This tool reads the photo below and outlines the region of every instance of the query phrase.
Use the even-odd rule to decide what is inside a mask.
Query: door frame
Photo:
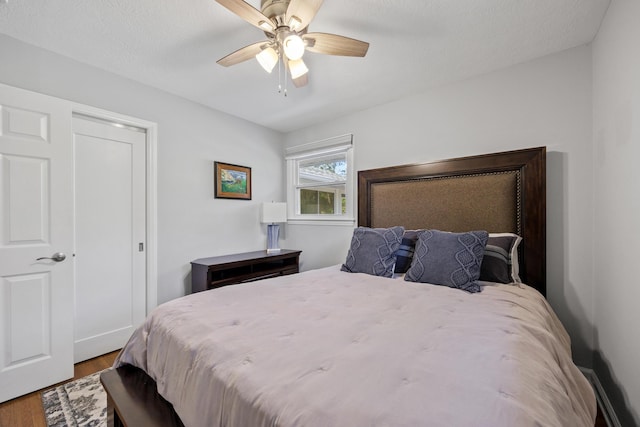
[[[145,154],[146,166],[146,263],[146,316],[157,306],[157,127],[157,123],[122,114],[116,113],[98,108],[71,102],[72,113],[120,124],[137,127],[145,130],[147,138]]]

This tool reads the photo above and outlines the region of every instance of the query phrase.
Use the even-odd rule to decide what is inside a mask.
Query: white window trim
[[[354,148],[352,134],[348,134],[297,146],[285,148],[285,158],[287,165],[287,199],[288,223],[300,225],[339,225],[352,226],[355,222],[355,176],[353,161],[353,154]],[[343,152],[344,151],[347,163],[347,178],[345,186],[347,196],[346,213],[342,215],[306,215],[297,214],[299,201],[296,195],[296,186],[298,169],[297,162],[307,158]]]

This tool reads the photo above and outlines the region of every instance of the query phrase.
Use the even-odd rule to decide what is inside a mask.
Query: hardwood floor
[[[0,427],[46,427],[43,408],[40,395],[43,390],[58,386],[64,382],[46,388],[12,400],[4,403],[0,404]],[[112,365],[118,353],[117,351],[102,356],[79,363],[74,366],[74,378],[69,380],[70,381],[89,375],[112,366]]]
[[[44,390],[63,384],[64,382],[12,400],[4,403],[0,404],[0,427],[46,427],[43,408],[41,402],[40,393]],[[74,378],[68,381],[74,380],[110,367],[113,363],[118,353],[117,351],[74,365]],[[595,427],[608,427],[599,407],[598,407],[598,415],[596,420]]]

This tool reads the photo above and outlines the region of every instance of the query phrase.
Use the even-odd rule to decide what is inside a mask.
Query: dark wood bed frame
[[[358,226],[381,227],[392,225],[403,225],[407,228],[437,228],[450,231],[485,230],[492,232],[514,232],[524,237],[519,249],[521,280],[546,295],[546,151],[545,147],[445,160],[435,162],[360,171],[358,175]],[[182,422],[169,403],[157,393],[155,381],[140,369],[129,365],[101,373],[101,381],[107,393],[108,426],[146,427],[159,426],[183,426]],[[474,213],[460,222],[454,221],[462,211]],[[434,203],[430,197],[435,194],[439,203]],[[398,215],[397,211],[408,211],[408,215]],[[399,206],[409,208],[399,210]]]

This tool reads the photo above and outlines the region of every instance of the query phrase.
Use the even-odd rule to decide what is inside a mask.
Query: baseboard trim
[[[593,369],[579,367],[580,370],[590,382],[595,391],[596,399],[605,419],[606,422],[609,427],[622,427],[617,417],[609,399],[596,374]]]

